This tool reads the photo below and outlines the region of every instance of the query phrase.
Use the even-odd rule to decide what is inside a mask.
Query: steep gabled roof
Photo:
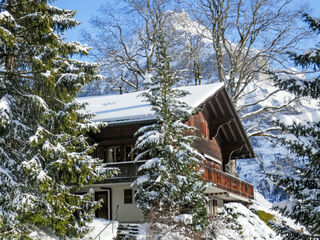
[[[112,95],[94,96],[79,98],[78,99],[79,102],[88,102],[87,110],[94,113],[96,115],[92,121],[102,121],[111,124],[134,122],[152,120],[156,119],[151,109],[151,105],[147,102],[145,102],[143,97],[141,97],[142,90],[139,92],[130,93],[119,95]],[[215,83],[207,85],[193,86],[180,87],[180,89],[186,90],[191,93],[180,100],[182,100],[189,104],[192,108],[196,108],[203,104],[204,102],[212,96],[219,90],[223,88],[223,83]]]
[[[202,111],[209,125],[210,135],[215,137],[219,141],[224,154],[224,162],[227,163],[230,157],[235,158],[254,158],[254,153],[252,147],[241,122],[222,83],[215,83],[206,85],[180,87],[180,89],[187,90],[190,94],[181,99],[191,106],[194,109],[198,109]],[[126,124],[139,122],[140,123],[152,122],[156,119],[149,103],[144,101],[144,99],[141,95],[142,91],[120,95],[109,95],[78,98],[78,101],[82,103],[88,103],[86,109],[96,115],[93,120],[106,122],[110,125]]]

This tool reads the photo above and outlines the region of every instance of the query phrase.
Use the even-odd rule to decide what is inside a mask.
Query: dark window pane
[[[131,161],[132,160],[132,156],[131,149],[132,151],[132,146],[125,146],[125,156],[124,156],[126,161]]]
[[[121,147],[120,146],[116,146],[115,149],[115,156],[116,162],[120,162],[121,160]]]
[[[127,204],[132,204],[133,200],[132,191],[132,189],[125,189],[124,192],[124,203]]]
[[[132,152],[132,151],[134,147],[133,145],[126,145],[124,148],[124,153],[126,162],[127,161],[133,161],[135,158],[137,154],[134,152]]]
[[[102,146],[98,146],[96,149],[96,157],[101,159],[105,159],[104,156],[104,147]]]

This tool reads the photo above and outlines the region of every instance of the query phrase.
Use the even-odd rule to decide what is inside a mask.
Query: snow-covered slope
[[[223,240],[241,240],[239,239],[248,240],[260,239],[271,240],[277,240],[281,239],[273,230],[254,213],[247,208],[241,204],[237,203],[227,203],[220,211],[219,222],[221,226],[218,230],[216,239]]]
[[[253,184],[258,191],[267,199],[272,202],[284,200],[288,197],[283,191],[273,185],[266,175],[266,172],[283,171],[290,173],[292,170],[292,166],[298,166],[304,163],[298,161],[302,160],[291,155],[289,151],[272,137],[274,135],[278,135],[276,131],[265,132],[265,136],[251,136],[250,140],[257,157],[256,159],[241,160],[237,161],[237,170],[239,177]],[[316,101],[304,98],[294,100],[285,111],[273,114],[266,114],[246,119],[243,122],[245,128],[248,129],[255,125],[257,121],[261,121],[261,126],[265,126],[265,129],[272,127],[269,120],[274,120],[287,121],[287,115],[299,117],[302,112],[304,116],[316,118],[320,115],[319,111],[316,111]],[[271,97],[264,101],[258,103],[257,105],[247,108],[245,112],[241,112],[243,117],[248,113],[256,111],[254,109],[268,108],[268,106],[277,107],[286,102],[290,102],[294,95],[284,91],[279,91]],[[272,83],[266,80],[261,79],[252,86],[257,89],[249,95],[239,105],[249,102],[255,102],[263,95],[265,96],[277,90]],[[254,131],[249,134],[254,135]],[[249,86],[248,91],[251,90]]]
[[[252,205],[247,208],[243,205],[239,203],[228,203],[224,205],[224,207],[219,210],[219,214],[215,222],[211,224],[215,237],[210,239],[219,240],[279,240],[283,238],[277,234],[272,228],[270,222],[285,224],[291,228],[301,231],[306,231],[303,227],[295,224],[292,220],[285,218],[278,212],[272,210],[272,204],[265,199],[262,195],[255,191],[255,199]]]

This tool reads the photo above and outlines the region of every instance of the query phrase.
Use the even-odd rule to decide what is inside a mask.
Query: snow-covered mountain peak
[[[199,35],[199,34],[204,35],[209,38],[210,36],[210,32],[202,25],[191,19],[188,13],[183,10],[179,12],[171,11],[167,11],[165,15],[164,25],[169,29],[171,28],[180,34],[184,34]]]

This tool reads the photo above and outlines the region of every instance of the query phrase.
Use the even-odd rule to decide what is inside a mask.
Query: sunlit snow
[[[120,95],[116,95],[94,96],[88,97],[78,98],[78,101],[82,103],[88,103],[87,110],[96,114],[93,120],[95,121],[118,122],[125,122],[147,120],[151,120],[155,119],[154,113],[152,112],[150,104],[144,101],[144,99],[141,95],[142,91],[141,92],[137,92]],[[187,102],[193,109],[197,107],[207,99],[214,94],[223,87],[223,83],[213,83],[213,84],[194,86],[183,87],[179,88],[190,92],[191,93],[180,100]]]

